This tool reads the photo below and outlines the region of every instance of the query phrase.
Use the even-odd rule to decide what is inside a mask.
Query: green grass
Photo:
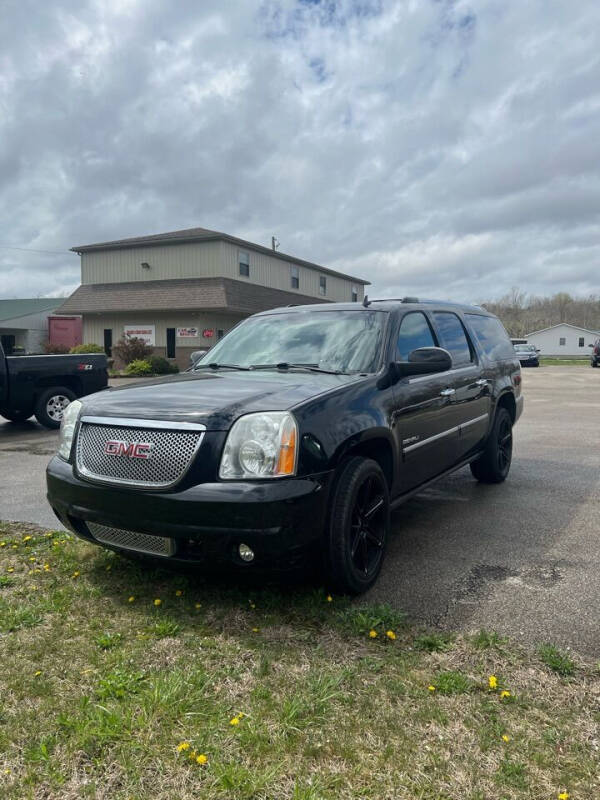
[[[470,636],[414,630],[399,611],[330,595],[327,588],[237,585],[233,577],[213,579],[154,570],[77,541],[63,533],[48,534],[32,526],[0,524],[0,731],[0,797],[4,800],[92,798],[118,800],[331,800],[392,798],[430,800],[506,798],[545,800],[567,790],[572,799],[600,797],[600,756],[597,747],[599,672],[580,663],[569,672],[569,659],[552,647],[530,654],[489,630]],[[489,676],[497,676],[497,689],[489,689]]]
[[[564,677],[569,677],[574,675],[576,667],[574,662],[569,656],[559,651],[553,644],[543,644],[539,649],[539,654],[541,659],[551,670]]]
[[[539,357],[540,367],[549,366],[569,366],[590,367],[590,360],[588,355],[587,357],[577,358],[563,358]]]

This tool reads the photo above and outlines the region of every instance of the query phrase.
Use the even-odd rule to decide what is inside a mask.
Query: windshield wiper
[[[303,369],[315,372],[338,375],[341,374],[346,374],[339,370],[330,370],[322,368],[315,364],[290,363],[288,362],[281,362],[274,364],[255,364],[251,366],[251,369],[265,369],[263,370],[272,369],[284,370],[293,369]]]
[[[204,369],[209,368],[214,370],[223,369],[230,369],[248,371],[250,367],[243,366],[235,364],[228,364],[222,363],[212,362],[207,364],[200,364],[195,366],[194,370]]]

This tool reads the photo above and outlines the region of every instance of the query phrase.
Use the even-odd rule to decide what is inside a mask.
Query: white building
[[[593,331],[566,323],[561,323],[551,327],[532,332],[526,335],[527,342],[536,346],[540,350],[540,354],[544,356],[565,357],[590,357],[590,347],[600,336],[600,332]]]

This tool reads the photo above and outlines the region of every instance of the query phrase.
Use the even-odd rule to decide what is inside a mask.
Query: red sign
[[[214,335],[214,330],[212,329],[204,329],[203,332],[203,337],[208,338],[212,338]]]

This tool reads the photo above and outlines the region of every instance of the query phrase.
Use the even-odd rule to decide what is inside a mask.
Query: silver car
[[[522,367],[539,367],[539,352],[541,351],[531,344],[514,344],[515,351]]]

